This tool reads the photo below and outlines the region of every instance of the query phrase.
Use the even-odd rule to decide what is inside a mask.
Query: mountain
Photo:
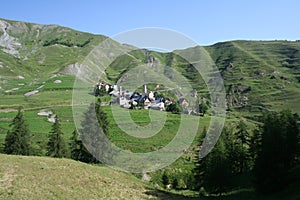
[[[3,80],[10,82],[13,79],[23,79],[28,80],[40,79],[65,70],[68,65],[70,69],[78,62],[80,62],[90,51],[93,47],[106,38],[105,36],[79,32],[68,28],[55,25],[44,25],[29,23],[8,20],[0,19],[0,71],[2,82],[0,85],[4,90],[7,84],[3,84]]]
[[[237,115],[243,115],[251,113],[260,113],[267,110],[275,110],[290,109],[294,112],[300,112],[299,100],[300,96],[300,41],[230,41],[228,42],[219,43],[209,46],[198,46],[165,54],[146,50],[142,50],[131,52],[131,56],[125,55],[115,60],[106,71],[109,79],[113,81],[117,80],[130,69],[144,62],[155,68],[155,65],[163,65],[164,70],[160,72],[171,79],[172,73],[167,66],[169,66],[182,74],[188,81],[198,92],[202,96],[209,98],[209,93],[203,80],[199,72],[188,62],[180,55],[185,55],[185,57],[200,57],[196,54],[201,54],[205,51],[219,69],[224,81],[227,97],[228,111],[232,111]]]
[[[116,59],[105,71],[107,79],[113,83],[119,80],[122,75],[127,71],[140,64],[146,64],[150,66],[160,65],[164,66],[161,73],[170,78],[174,69],[181,73],[196,90],[202,96],[209,98],[209,94],[201,76],[193,66],[177,54],[179,53],[193,55],[201,50],[207,52],[215,63],[223,77],[227,94],[228,110],[234,111],[258,113],[265,110],[291,109],[296,112],[300,112],[300,107],[297,102],[300,97],[300,41],[230,41],[203,47],[199,46],[169,53],[156,52],[145,49],[134,50]],[[74,75],[78,66],[93,48],[108,37],[101,35],[96,35],[77,31],[56,25],[44,25],[0,19],[0,95],[24,93],[36,88],[32,85],[40,85],[54,75]]]
[[[299,88],[300,84],[300,42],[282,41],[232,41],[230,42],[220,43],[207,47],[206,48],[219,68],[223,76],[227,89],[228,99],[230,106],[238,104],[237,103],[236,99],[241,96],[245,96],[249,99],[248,104],[245,108],[249,111],[261,111],[267,109],[290,109],[299,113],[299,104],[300,92]]]

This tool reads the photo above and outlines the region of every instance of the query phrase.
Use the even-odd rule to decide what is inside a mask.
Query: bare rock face
[[[9,25],[6,21],[0,20],[0,28],[3,32],[3,28],[6,32],[6,28],[7,29]]]
[[[82,65],[80,63],[76,62],[77,63],[71,64],[65,67],[65,73],[69,75],[77,75],[77,74],[79,70]]]
[[[0,46],[3,47],[2,51],[6,53],[10,54],[16,57],[19,57],[19,53],[18,49],[22,46],[21,45],[18,39],[9,35],[7,31],[7,30],[10,26],[11,25],[7,22],[2,20],[0,20],[0,29],[2,33],[2,34],[0,37]]]
[[[147,173],[143,173],[142,180],[148,182],[150,182],[151,178]]]

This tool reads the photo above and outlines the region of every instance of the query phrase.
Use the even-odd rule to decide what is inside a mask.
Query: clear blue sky
[[[300,39],[300,0],[249,0],[245,1],[241,0],[153,0],[149,1],[143,0],[87,0],[83,1],[71,0],[28,0],[24,1],[16,0],[3,0],[0,4],[1,11],[0,18],[18,20],[46,24],[56,24],[69,27],[77,30],[110,36],[135,28],[150,27],[159,27],[171,29],[178,31],[192,38],[201,45],[207,45],[222,41],[240,39],[263,40],[283,39],[292,40]]]

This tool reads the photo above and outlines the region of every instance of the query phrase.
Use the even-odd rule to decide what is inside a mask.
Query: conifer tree
[[[110,148],[110,144],[107,138],[108,134],[108,122],[107,117],[105,113],[101,107],[101,102],[99,98],[95,103],[91,103],[87,111],[84,115],[83,121],[81,123],[82,128],[79,131],[82,141],[87,150],[100,162],[111,162],[113,155],[112,148]]]
[[[162,183],[165,188],[166,188],[166,187],[169,183],[169,178],[166,172],[164,171],[163,175],[162,176]]]
[[[167,106],[166,109],[167,112],[171,112],[175,114],[177,114],[181,112],[182,112],[182,108],[177,102],[173,102],[173,103]]]
[[[202,144],[202,143],[207,134],[207,131],[205,126],[202,131],[201,137],[200,138],[196,147],[194,161],[194,167],[193,171],[194,179],[193,183],[194,187],[193,189],[197,191],[199,191],[200,188],[203,183],[203,179],[205,168],[206,161],[205,163],[205,158],[200,159],[199,154],[201,150]]]
[[[213,194],[217,194],[220,195],[226,191],[230,181],[229,182],[230,176],[230,166],[228,160],[226,148],[222,137],[220,137],[214,148],[204,160],[205,164],[205,169],[203,179],[203,185],[206,191]]]
[[[222,137],[224,138],[224,142],[227,152],[228,157],[228,161],[230,164],[230,170],[232,173],[236,173],[238,171],[239,167],[237,167],[237,162],[238,154],[236,142],[236,136],[234,133],[233,129],[233,125],[229,125],[231,126],[225,126],[222,131]]]
[[[4,152],[8,154],[23,155],[29,155],[30,153],[30,136],[28,128],[25,122],[23,114],[21,110],[21,107],[19,107],[18,112],[16,116],[10,125],[12,128],[12,130],[8,132],[5,139]]]
[[[107,137],[108,133],[108,128],[109,124],[106,113],[103,110],[101,106],[101,102],[100,98],[98,98],[95,104],[95,110],[98,122],[103,131],[103,132]]]
[[[172,188],[177,189],[179,182],[178,184],[178,180],[175,176],[172,181]]]
[[[197,150],[197,154],[195,158],[194,178],[195,182],[194,185],[194,189],[200,192],[200,189],[203,188],[209,193],[220,194],[226,191],[229,183],[229,178],[231,174],[230,166],[227,148],[226,140],[226,136],[228,132],[228,128],[224,128],[221,136],[216,144],[212,150],[208,155],[203,158],[199,158],[199,152],[201,149],[201,143],[199,143]],[[203,130],[206,131],[206,129]]]
[[[257,158],[257,156],[260,150],[261,145],[261,141],[262,137],[261,133],[259,129],[255,129],[253,132],[253,134],[250,138],[249,145],[249,158],[251,162],[251,169],[253,169],[254,164]]]
[[[63,132],[61,131],[61,127],[59,119],[57,115],[56,115],[54,124],[52,125],[52,129],[50,134],[49,136],[49,140],[47,146],[47,155],[53,157],[58,158],[67,157],[67,149],[63,135]]]
[[[236,163],[238,168],[238,172],[241,173],[243,173],[246,168],[247,170],[249,162],[249,156],[248,152],[249,146],[249,139],[250,139],[246,124],[245,123],[243,120],[240,120],[239,124],[237,126],[237,132],[235,133],[236,137],[235,145],[236,157]]]
[[[286,185],[287,181],[287,176],[290,169],[292,167],[296,157],[299,145],[299,130],[296,124],[296,121],[290,111],[283,111],[279,113],[268,113],[264,116],[263,120],[264,124],[262,128],[263,133],[262,136],[261,147],[258,154],[255,164],[255,185],[258,192],[266,193],[276,191]]]
[[[282,131],[284,136],[285,144],[283,148],[284,154],[285,152],[284,161],[285,165],[289,168],[295,165],[296,158],[298,157],[300,144],[300,136],[299,129],[297,124],[297,120],[293,114],[289,111],[282,111],[280,114],[281,121],[282,125]]]
[[[207,104],[203,102],[202,101],[199,105],[199,113],[202,113],[204,116],[206,114],[209,108]]]
[[[74,130],[70,139],[71,157],[72,159],[77,160],[82,162],[91,163],[96,163],[97,161],[88,151],[83,144],[77,131],[75,130]]]

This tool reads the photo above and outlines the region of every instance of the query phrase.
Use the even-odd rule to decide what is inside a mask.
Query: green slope
[[[235,111],[251,113],[259,113],[266,110],[275,110],[290,109],[295,112],[300,112],[300,108],[298,99],[300,98],[300,42],[280,41],[230,41],[204,47],[215,63],[224,79],[226,90],[229,109],[238,115]],[[150,57],[156,58],[153,64],[157,66],[162,65],[160,73],[168,77],[172,77],[172,72],[165,66],[169,66],[184,76],[193,87],[198,91],[199,95],[209,98],[208,92],[202,77],[192,65],[176,54],[180,53],[191,57],[195,54],[199,53],[203,51],[203,47],[196,47],[165,54],[151,51],[141,50],[130,52],[130,56],[126,55],[118,58],[107,68],[106,72],[108,77],[112,82],[116,82],[125,73],[134,67],[147,63]],[[245,103],[242,102],[242,98],[247,99]]]
[[[33,157],[11,156],[0,154],[0,159],[1,163],[0,168],[0,199],[149,199],[152,197],[146,194],[146,193],[152,190],[148,189],[147,188],[146,184],[133,176],[125,173],[115,171],[105,166],[94,166],[81,163],[66,159],[56,159],[40,157]]]
[[[281,192],[266,196],[257,196],[252,189],[242,189],[231,192],[221,197],[214,196],[198,198],[196,193],[180,191],[166,191],[158,190],[137,178],[132,175],[114,170],[105,166],[94,165],[90,165],[67,159],[58,159],[42,157],[20,156],[16,156],[0,154],[0,199],[6,200],[11,199],[106,199],[135,199],[139,200],[144,199],[213,199],[233,200],[238,199],[252,200],[256,199],[267,200],[283,199],[281,200],[295,199],[299,198],[299,178],[300,172],[299,167],[292,171],[294,183]]]
[[[233,41],[231,42],[219,43],[206,48],[219,68],[224,78],[230,102],[230,96],[234,96],[243,95],[249,98],[248,104],[244,106],[233,105],[232,107],[244,107],[246,110],[251,112],[255,111],[257,112],[268,109],[278,110],[285,109],[290,109],[296,112],[300,111],[299,101],[298,100],[300,96],[300,84],[299,80],[300,66],[300,42],[280,41]],[[241,91],[233,91],[233,89]]]
[[[300,112],[298,101],[300,94],[300,42],[282,41],[230,41],[204,47],[218,67],[224,79],[228,99],[229,109],[233,111],[256,113],[266,110],[280,110],[286,108],[291,109],[296,112]],[[43,25],[0,19],[1,24],[0,34],[2,38],[2,47],[0,44],[0,94],[4,99],[11,95],[24,93],[40,86],[54,74],[66,74],[69,65],[81,62],[92,49],[107,37],[76,31],[68,28],[55,25]],[[162,66],[158,72],[168,77],[172,77],[172,73],[166,65],[181,73],[201,96],[209,97],[207,89],[201,77],[192,65],[173,53],[161,53],[142,49],[132,51],[125,55],[117,58],[106,70],[107,79],[114,83],[127,71],[141,64],[147,64],[154,57],[154,66]],[[180,51],[191,56],[204,50],[199,47],[195,47]],[[2,35],[8,35],[12,47],[6,48]],[[244,98],[248,99],[246,105],[240,101]],[[1,103],[1,107],[9,107],[9,104],[5,105]],[[7,53],[10,48],[15,51]]]
[[[0,37],[0,94],[13,88],[23,88],[47,80],[52,74],[65,73],[67,67],[78,62],[82,61],[85,57],[93,48],[107,37],[100,35],[94,35],[89,33],[79,32],[68,28],[55,25],[44,25],[22,22],[0,19]],[[18,78],[18,76],[22,76],[24,78]],[[24,86],[17,85],[19,84],[24,84]]]

